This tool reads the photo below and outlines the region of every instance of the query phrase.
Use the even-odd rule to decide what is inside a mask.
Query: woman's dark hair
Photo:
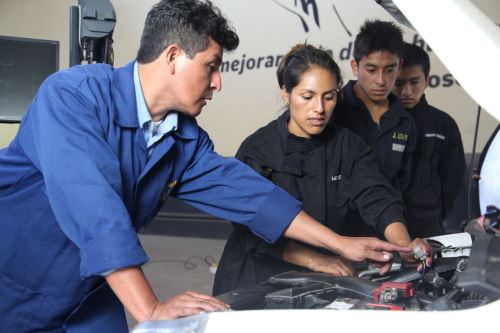
[[[386,51],[396,55],[401,58],[403,54],[403,38],[401,29],[393,23],[388,21],[382,21],[378,20],[372,21],[367,20],[361,27],[359,32],[355,38],[353,56],[357,64],[363,56],[367,56],[373,52],[380,51]]]
[[[216,42],[225,50],[230,51],[236,49],[239,43],[239,39],[235,31],[229,24],[225,17],[221,14],[220,10],[209,1],[191,0],[163,0],[152,7],[147,16],[137,57],[138,63],[149,63],[153,61],[170,45],[175,43],[186,52],[189,57],[194,57],[196,53],[205,50],[208,46],[210,36]]]
[[[324,50],[315,47],[311,45],[301,44],[296,44],[281,60],[277,69],[277,78],[280,89],[284,87],[289,94],[293,88],[297,86],[303,74],[312,67],[315,66],[322,68],[332,73],[336,77],[339,89],[342,85],[342,79],[340,69],[329,53]]]

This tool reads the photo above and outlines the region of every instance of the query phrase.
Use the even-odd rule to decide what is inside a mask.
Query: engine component
[[[384,282],[381,287],[374,289],[374,298],[377,302],[382,303],[396,303],[401,302],[415,295],[412,283],[396,282]]]

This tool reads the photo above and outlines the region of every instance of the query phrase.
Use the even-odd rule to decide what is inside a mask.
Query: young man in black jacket
[[[414,158],[412,182],[404,195],[408,211],[407,219],[409,231],[412,237],[427,237],[444,234],[445,230],[442,221],[449,216],[456,198],[464,186],[465,162],[463,147],[459,130],[455,121],[446,113],[428,104],[424,94],[427,87],[430,69],[430,62],[428,54],[421,48],[415,45],[404,43],[403,67],[397,80],[393,92],[416,122],[418,134],[417,150]]]
[[[401,67],[401,58],[403,50],[402,32],[393,22],[378,21],[366,21],[356,37],[354,45],[354,58],[351,62],[352,70],[358,81],[349,81],[343,89],[343,101],[337,105],[334,115],[335,124],[348,128],[359,136],[370,146],[374,149],[381,171],[396,189],[403,193],[409,186],[411,179],[412,156],[415,149],[417,135],[414,121],[391,92]],[[345,228],[344,232],[350,235],[359,236],[376,235],[374,230],[366,227],[357,213],[353,211]]]

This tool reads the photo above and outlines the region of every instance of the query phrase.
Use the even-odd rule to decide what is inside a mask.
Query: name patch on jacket
[[[446,138],[445,136],[440,134],[434,133],[425,133],[425,137],[428,138],[437,138],[443,140],[447,139]]]
[[[331,181],[338,181],[342,179],[342,175],[340,173],[339,175],[333,176],[331,177]]]
[[[408,141],[408,134],[396,132],[394,132],[392,138],[395,139],[402,141]]]
[[[392,150],[395,151],[400,152],[404,152],[406,146],[405,144],[401,144],[393,143],[392,146]]]

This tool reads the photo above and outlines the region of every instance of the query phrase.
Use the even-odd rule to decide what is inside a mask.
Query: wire
[[[470,169],[469,177],[468,181],[467,200],[467,219],[466,223],[467,223],[472,220],[471,213],[471,195],[473,178],[474,166],[474,159],[475,155],[478,132],[478,131],[480,120],[481,107],[482,106],[478,105],[477,113],[475,130],[474,134],[473,147],[471,156]]]
[[[192,262],[196,259],[206,263],[209,267],[218,265],[217,264],[217,262],[213,256],[208,255],[204,257],[198,256],[191,256],[188,258],[184,260],[180,259],[166,259],[152,260],[143,265],[144,267],[152,264],[163,263],[183,263],[186,270],[192,270],[197,268],[197,264],[194,262]]]

